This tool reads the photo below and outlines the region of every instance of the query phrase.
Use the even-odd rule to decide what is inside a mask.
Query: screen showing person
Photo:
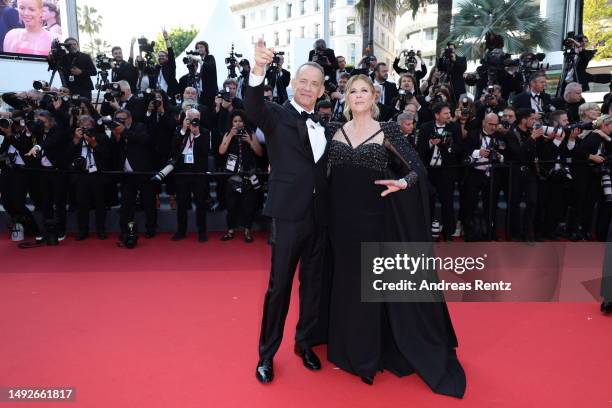
[[[22,25],[8,30],[3,40],[3,52],[30,55],[46,56],[50,51],[52,41],[57,38],[61,40],[62,34],[62,30],[59,11],[60,9],[56,1],[51,0],[46,2],[42,0],[17,0],[15,7],[18,13],[18,18]]]

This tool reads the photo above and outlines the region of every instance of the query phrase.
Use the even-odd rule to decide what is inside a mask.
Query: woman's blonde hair
[[[347,120],[352,120],[352,113],[348,101],[348,95],[353,84],[355,82],[359,80],[365,82],[369,90],[375,95],[375,91],[374,86],[371,80],[368,76],[361,74],[350,77],[346,85],[345,90],[347,95],[343,113]],[[373,103],[371,109],[372,118],[377,119],[380,113],[379,109],[376,103]]]
[[[598,104],[591,102],[585,102],[579,106],[578,111],[580,119],[582,120],[586,118],[586,112],[592,110],[596,109],[600,109]]]

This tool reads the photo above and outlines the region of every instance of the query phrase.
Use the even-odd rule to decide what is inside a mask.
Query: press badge
[[[236,167],[238,157],[234,154],[229,154],[228,157],[226,164],[226,170],[231,171],[229,172],[234,172]]]
[[[75,79],[74,75],[70,75],[68,80],[70,81],[68,82],[74,82],[75,80]]]
[[[188,153],[184,155],[184,163],[187,164],[194,164],[194,157],[193,153]]]

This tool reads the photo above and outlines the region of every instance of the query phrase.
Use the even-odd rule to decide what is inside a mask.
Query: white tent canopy
[[[186,55],[186,51],[195,50],[195,44],[199,41],[206,41],[209,45],[209,51],[215,58],[217,70],[217,78],[220,86],[228,74],[225,59],[228,55],[233,42],[235,52],[242,54],[242,57],[253,61],[253,54],[254,46],[245,38],[245,34],[240,28],[236,17],[232,15],[226,0],[207,0],[207,9],[212,11],[204,16],[199,32],[184,52],[176,58],[177,72],[177,80],[188,72],[182,60]]]

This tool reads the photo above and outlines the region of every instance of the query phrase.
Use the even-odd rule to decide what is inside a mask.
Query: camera
[[[13,120],[9,118],[0,118],[0,128],[7,129],[13,126]]]
[[[414,73],[417,67],[418,62],[416,58],[416,54],[414,50],[404,50],[400,55],[400,56],[404,56],[404,64],[406,68],[409,72],[410,73],[414,75]]]
[[[120,124],[112,119],[110,116],[103,116],[98,119],[96,123],[100,126],[104,125],[105,126],[112,130],[118,127]]]
[[[192,66],[197,66],[198,64],[198,60],[194,57],[192,55],[193,51],[189,51],[191,52],[187,52],[187,56],[182,58],[182,60],[185,65]]]
[[[576,123],[568,125],[564,129],[566,132],[571,133],[574,129],[587,130],[592,130],[596,127],[595,126],[594,122],[590,121],[581,121]]]
[[[414,94],[412,92],[404,90],[405,89],[399,89],[398,92],[399,98],[404,102],[408,100],[413,98]]]
[[[123,96],[123,92],[120,87],[119,83],[115,82],[113,82],[108,84],[105,88],[104,100],[108,102],[110,102]]]
[[[98,54],[96,58],[96,65],[97,69],[104,71],[108,71],[108,70],[112,69],[113,61],[112,59],[108,57],[104,54]]]
[[[438,68],[440,71],[445,72],[450,72],[453,64],[452,56],[454,55],[454,49],[449,46],[443,50],[442,57],[440,58],[440,62]]]
[[[329,76],[325,76],[324,87],[325,87],[325,91],[330,94],[336,91],[337,89],[337,85],[332,81],[331,80]]]
[[[45,81],[40,80],[37,80],[33,81],[33,87],[35,90],[39,90],[48,89],[49,87],[49,83]]]
[[[85,172],[87,169],[87,161],[85,157],[79,156],[74,159],[72,163],[72,167],[73,169],[78,171]]]
[[[153,40],[149,43],[146,37],[142,37],[137,39],[140,53],[154,53],[155,42]]]
[[[323,51],[317,50],[314,53],[313,57],[313,61],[318,63],[320,65],[330,65],[330,62],[328,58],[324,53]]]
[[[282,51],[278,52],[274,52],[272,63],[272,65],[278,65],[280,62],[280,56],[284,56],[286,54]]]
[[[218,92],[217,97],[222,98],[224,101],[229,102],[232,100],[229,88],[223,88]]]
[[[511,125],[509,121],[505,120],[501,120],[500,122],[501,126],[505,129],[510,129]]]
[[[200,119],[198,118],[194,118],[188,121],[188,122],[191,126],[195,126],[199,127],[200,125]]]
[[[25,126],[27,130],[28,131],[33,135],[41,135],[44,131],[44,122],[39,119],[34,119],[36,120],[29,120],[25,121]]]
[[[130,249],[134,249],[137,245],[138,240],[138,236],[135,222],[132,221],[127,223],[127,231],[122,234],[121,239],[121,246]]]
[[[229,57],[225,57],[225,64],[227,65],[228,73],[228,78],[237,78],[236,69],[238,62],[237,58],[242,58],[242,54],[238,53],[235,52],[234,47],[234,43],[232,43],[230,52],[229,53]]]

